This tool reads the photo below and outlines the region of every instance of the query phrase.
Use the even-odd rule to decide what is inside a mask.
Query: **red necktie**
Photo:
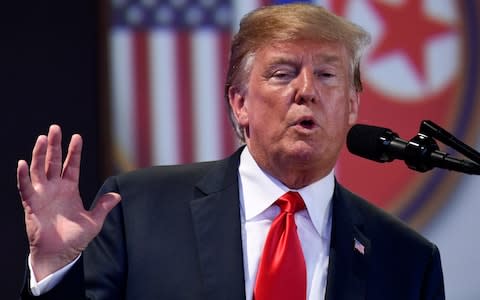
[[[281,212],[273,221],[265,242],[262,256],[260,260],[254,292],[254,300],[306,300],[306,268],[302,248],[297,233],[297,229],[294,218],[294,213],[305,208],[303,200],[298,192],[287,192],[275,202],[280,208]]]

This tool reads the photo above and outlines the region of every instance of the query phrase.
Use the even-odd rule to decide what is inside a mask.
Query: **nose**
[[[299,74],[295,81],[296,89],[295,102],[299,104],[304,104],[310,102],[315,102],[316,100],[317,94],[315,86],[314,74],[312,70],[305,68]]]

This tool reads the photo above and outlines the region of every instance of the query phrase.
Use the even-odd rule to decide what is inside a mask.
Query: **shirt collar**
[[[239,169],[240,193],[240,200],[245,220],[248,221],[257,216],[267,209],[282,195],[288,191],[291,190],[278,180],[261,169],[251,155],[247,146],[241,153]],[[304,201],[311,220],[316,230],[322,237],[329,238],[330,234],[331,220],[331,201],[334,190],[334,171],[332,170],[327,176],[303,188],[296,190],[302,197]]]

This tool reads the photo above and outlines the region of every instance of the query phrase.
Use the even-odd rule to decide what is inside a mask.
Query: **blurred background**
[[[0,23],[0,73],[3,109],[1,138],[3,142],[0,199],[3,205],[0,220],[1,237],[0,258],[2,299],[16,299],[23,282],[27,250],[22,208],[16,189],[15,171],[18,159],[29,159],[37,135],[46,133],[50,124],[57,123],[63,127],[65,148],[72,133],[81,133],[84,144],[80,189],[86,205],[90,204],[106,176],[147,165],[180,163],[223,158],[239,146],[228,120],[222,92],[230,40],[243,14],[259,6],[290,1],[245,0],[107,0],[55,1],[18,3],[11,1],[2,4]],[[357,23],[372,34],[372,42],[364,55],[362,73],[365,90],[361,97],[360,122],[390,128],[406,140],[415,137],[421,120],[432,120],[472,147],[480,150],[480,123],[479,0],[323,0],[314,2]],[[480,299],[480,241],[476,229],[480,227],[480,177],[439,170],[420,173],[410,170],[401,162],[379,164],[356,157],[344,151],[336,168],[337,178],[349,188],[402,219],[439,246],[444,270],[447,299],[461,300]],[[439,143],[441,150],[450,152],[449,148]],[[453,151],[452,155],[462,157]]]

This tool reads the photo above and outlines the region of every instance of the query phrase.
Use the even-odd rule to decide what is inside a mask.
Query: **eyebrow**
[[[287,65],[299,65],[301,60],[297,58],[292,56],[293,57],[278,56],[280,57],[275,57],[271,59],[268,63],[268,66]]]
[[[296,65],[301,64],[301,59],[295,56],[286,57],[284,56],[277,56],[279,57],[274,57],[270,60],[268,64],[269,66],[284,65]],[[333,54],[334,55],[328,54],[318,54],[313,58],[314,63],[319,63],[326,64],[341,65],[341,59],[339,55]]]
[[[314,61],[316,61],[318,60],[323,63],[337,63],[342,61],[338,55],[329,55],[321,54],[314,57]]]

